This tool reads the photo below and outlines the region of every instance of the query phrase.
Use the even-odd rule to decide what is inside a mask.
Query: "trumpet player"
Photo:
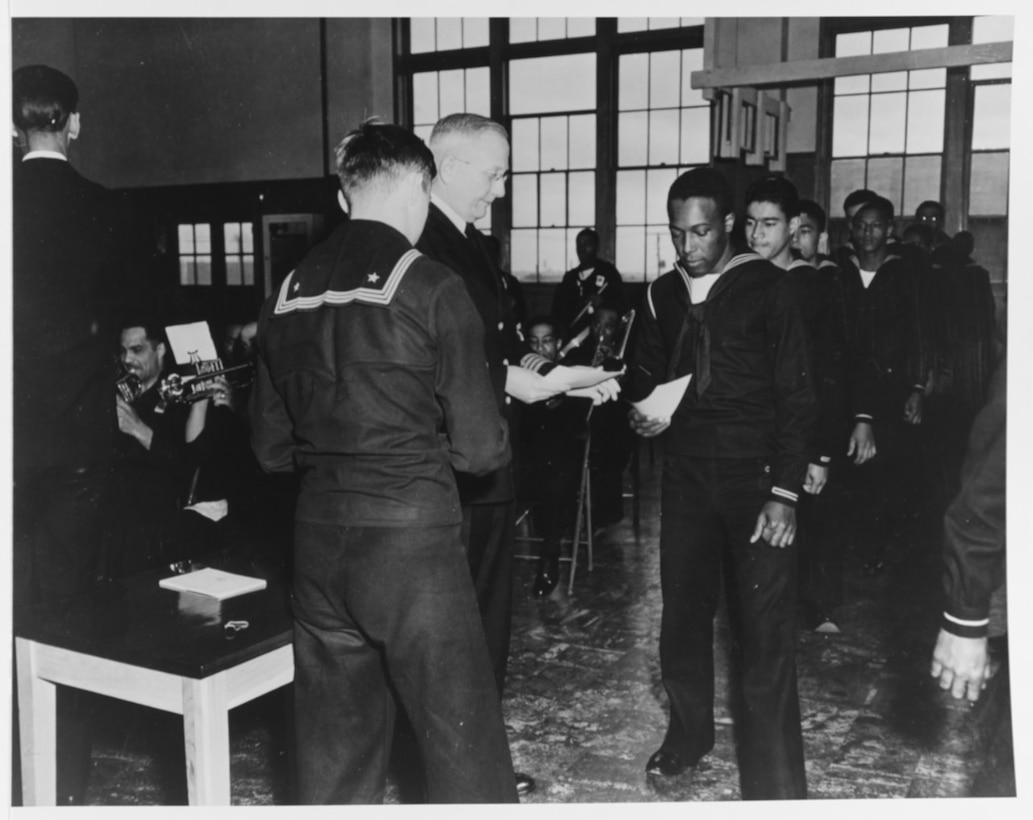
[[[203,551],[207,543],[216,539],[204,522],[193,516],[182,517],[181,510],[193,501],[195,475],[216,448],[218,435],[210,418],[210,408],[230,406],[231,390],[225,379],[218,379],[209,397],[189,404],[164,404],[158,388],[166,370],[168,351],[162,326],[145,319],[121,329],[119,357],[124,370],[139,383],[132,401],[116,394],[117,421],[120,432],[116,514],[112,521],[108,552],[108,575],[141,571],[188,558],[187,551]]]

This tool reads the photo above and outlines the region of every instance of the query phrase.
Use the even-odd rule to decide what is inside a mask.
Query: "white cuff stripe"
[[[978,620],[966,620],[955,617],[944,611],[944,617],[949,621],[958,625],[975,627],[984,626],[989,624],[989,617]]]
[[[792,492],[776,486],[771,489],[772,494],[789,499],[794,501],[798,501],[798,494]]]

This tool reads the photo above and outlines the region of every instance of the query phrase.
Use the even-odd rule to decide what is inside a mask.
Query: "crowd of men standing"
[[[299,475],[293,545],[295,690],[300,803],[381,802],[393,742],[414,744],[421,764],[423,797],[433,802],[511,802],[535,788],[532,776],[513,772],[501,711],[510,636],[516,506],[513,458],[516,408],[567,396],[605,405],[622,387],[613,376],[576,391],[548,377],[557,357],[524,336],[511,287],[475,223],[505,191],[511,147],[504,127],[476,114],[453,114],[438,121],[426,145],[403,127],[366,123],[337,148],[338,174],[350,218],[299,265],[265,304],[258,323],[256,381],[250,405],[250,443],[262,468]],[[651,777],[673,776],[696,764],[714,745],[713,622],[723,575],[742,668],[741,780],[744,798],[803,798],[806,788],[793,646],[799,585],[813,628],[834,632],[844,547],[830,523],[847,508],[871,570],[880,571],[907,539],[899,521],[914,512],[916,452],[952,477],[994,363],[993,303],[988,280],[960,239],[941,235],[942,207],[918,236],[927,251],[893,240],[894,205],[872,191],[854,192],[846,203],[851,240],[830,259],[817,252],[826,215],[779,176],[757,181],[738,208],[721,173],[704,167],[679,176],[666,202],[677,263],[647,288],[622,389],[632,406],[672,378],[692,378],[681,405],[667,418],[631,410],[629,427],[643,437],[665,434],[660,551],[664,606],[660,640],[662,678],[671,703],[668,733],[645,769]],[[111,342],[121,334],[122,362],[152,388],[166,352],[158,331],[132,311],[147,303],[146,256],[139,256],[117,197],[80,177],[66,160],[80,127],[74,83],[55,70],[33,65],[15,72],[15,122],[26,153],[15,175],[15,554],[27,583],[19,605],[60,600],[109,575],[141,569],[124,544],[113,565],[106,525],[117,502],[119,447],[144,462],[159,457],[195,470],[213,417],[233,403],[228,389],[170,419],[112,395]],[[583,263],[568,276],[581,299],[560,300],[561,326],[576,321],[585,284],[618,293],[621,277],[597,256],[599,241],[590,231],[577,239]],[[542,592],[555,585],[555,555],[538,567]],[[914,435],[935,422],[937,436]],[[151,563],[171,558],[160,546]]]

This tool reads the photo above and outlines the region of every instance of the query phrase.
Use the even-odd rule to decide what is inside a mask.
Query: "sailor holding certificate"
[[[743,715],[735,717],[744,730],[738,758],[744,799],[804,798],[806,794],[793,644],[796,588],[795,507],[807,467],[806,444],[815,420],[815,401],[808,363],[807,337],[792,279],[755,253],[734,254],[729,235],[734,222],[728,183],[712,168],[698,168],[681,175],[670,188],[668,203],[671,236],[679,258],[674,269],[649,285],[643,305],[625,393],[632,403],[631,426],[643,437],[665,432],[660,550],[663,605],[660,644],[662,678],[671,703],[667,737],[646,766],[650,776],[674,776],[695,765],[714,745],[713,621],[717,607],[723,562],[735,569],[728,575],[732,622],[741,629]]]

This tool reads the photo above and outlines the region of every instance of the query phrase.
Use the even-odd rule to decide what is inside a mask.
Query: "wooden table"
[[[191,593],[178,593],[159,588],[158,580],[173,574],[168,571],[142,574],[54,607],[33,610],[15,625],[23,799],[24,806],[56,804],[56,685],[64,685],[183,715],[189,803],[205,805],[230,805],[229,710],[293,681],[291,625],[285,584],[252,567],[211,562],[226,569],[268,578],[268,589],[221,601]],[[235,633],[224,628],[228,620],[247,620],[250,627]]]

